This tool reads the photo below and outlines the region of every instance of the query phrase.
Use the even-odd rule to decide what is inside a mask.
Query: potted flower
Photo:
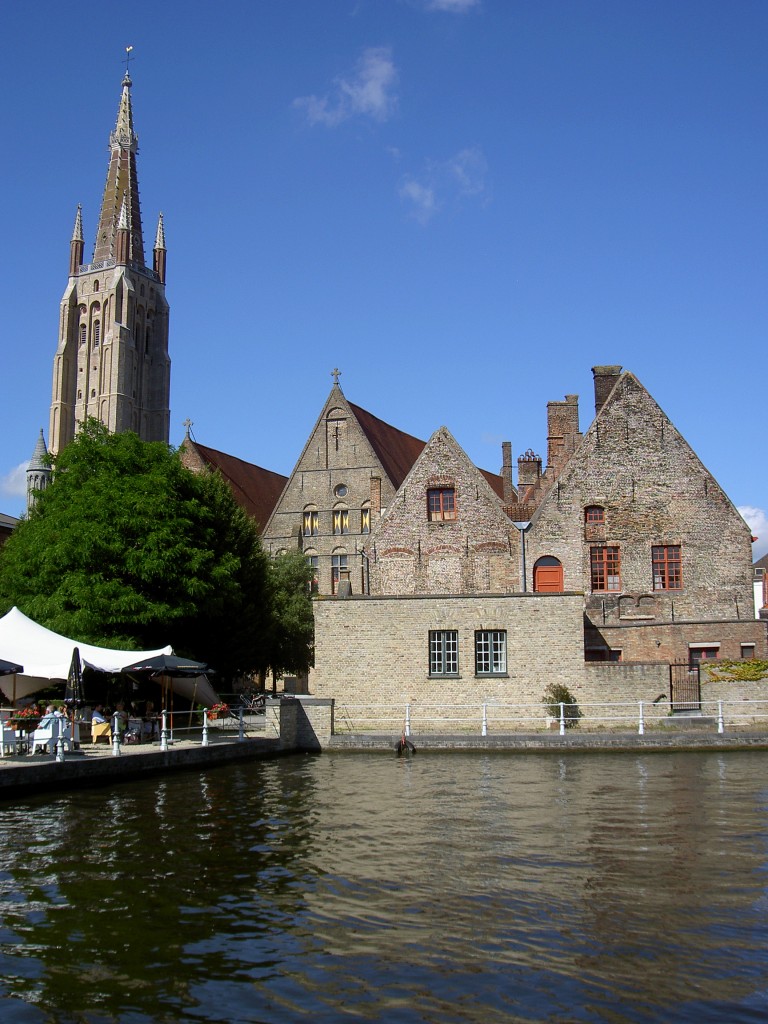
[[[207,717],[210,719],[226,718],[229,713],[229,705],[224,702],[218,702],[211,707],[207,712]]]
[[[14,711],[10,719],[11,724],[17,728],[25,732],[30,732],[36,729],[42,716],[37,706],[33,704]]]

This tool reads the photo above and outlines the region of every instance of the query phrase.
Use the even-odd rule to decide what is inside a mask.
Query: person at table
[[[94,708],[91,717],[91,724],[106,724],[107,720],[104,715],[103,704],[97,704]]]

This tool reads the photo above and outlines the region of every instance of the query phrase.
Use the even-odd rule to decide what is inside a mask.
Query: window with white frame
[[[429,632],[429,675],[433,677],[458,676],[458,630],[435,630]]]
[[[348,558],[347,554],[337,553],[332,555],[331,561],[332,579],[332,593],[336,594],[339,581],[342,577],[342,575],[347,576],[348,572]]]
[[[507,635],[505,630],[480,630],[475,632],[475,674],[484,676],[493,675],[507,675]]]

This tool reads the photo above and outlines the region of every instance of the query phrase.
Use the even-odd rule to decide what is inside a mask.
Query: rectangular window
[[[303,514],[303,536],[317,536],[319,527],[319,519],[317,511],[305,511]]]
[[[590,523],[605,523],[604,509],[600,506],[588,506],[585,510],[585,522]]]
[[[319,556],[313,555],[307,557],[307,562],[313,571],[313,576],[309,585],[310,593],[317,593],[319,588],[318,575],[319,577]]]
[[[339,581],[343,573],[346,578],[348,571],[347,554],[338,555],[332,555],[331,564],[332,562],[332,593],[336,594]]]
[[[434,488],[428,490],[427,494],[428,504],[428,515],[429,521],[438,521],[455,520],[457,516],[455,502],[455,488]]]
[[[755,659],[755,651],[756,649],[755,644],[741,644],[741,659]]]
[[[475,675],[505,675],[507,671],[507,636],[506,631],[490,631],[483,630],[475,632]]]
[[[429,676],[458,676],[458,632],[453,630],[439,630],[429,632]]]
[[[349,533],[349,514],[347,509],[336,509],[333,513],[333,531],[334,535],[341,535]]]
[[[370,508],[361,508],[361,528],[360,532],[367,535],[370,531]]]
[[[616,591],[621,590],[620,575],[620,550],[618,546],[595,546],[590,549],[591,577],[591,588],[593,592]]]
[[[703,645],[691,645],[689,648],[689,665],[693,667],[697,666],[701,661],[714,660],[719,658],[720,644]]]
[[[652,545],[653,590],[678,590],[682,588],[681,562],[681,545]]]

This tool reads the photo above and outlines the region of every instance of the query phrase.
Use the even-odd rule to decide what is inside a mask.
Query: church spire
[[[110,135],[110,158],[93,255],[93,262],[116,258],[118,222],[121,215],[124,199],[128,233],[128,260],[144,267],[144,250],[136,166],[136,154],[138,150],[138,138],[133,127],[133,118],[130,89],[133,83],[127,70],[122,82],[122,89],[115,128]]]
[[[80,266],[83,262],[84,239],[83,235],[81,206],[78,205],[74,228],[70,244],[70,262],[69,273],[70,277],[77,275],[79,271]]]
[[[160,278],[161,283],[165,284],[166,278],[166,248],[164,232],[163,216],[162,211],[159,215],[156,236],[153,252],[153,268]]]

